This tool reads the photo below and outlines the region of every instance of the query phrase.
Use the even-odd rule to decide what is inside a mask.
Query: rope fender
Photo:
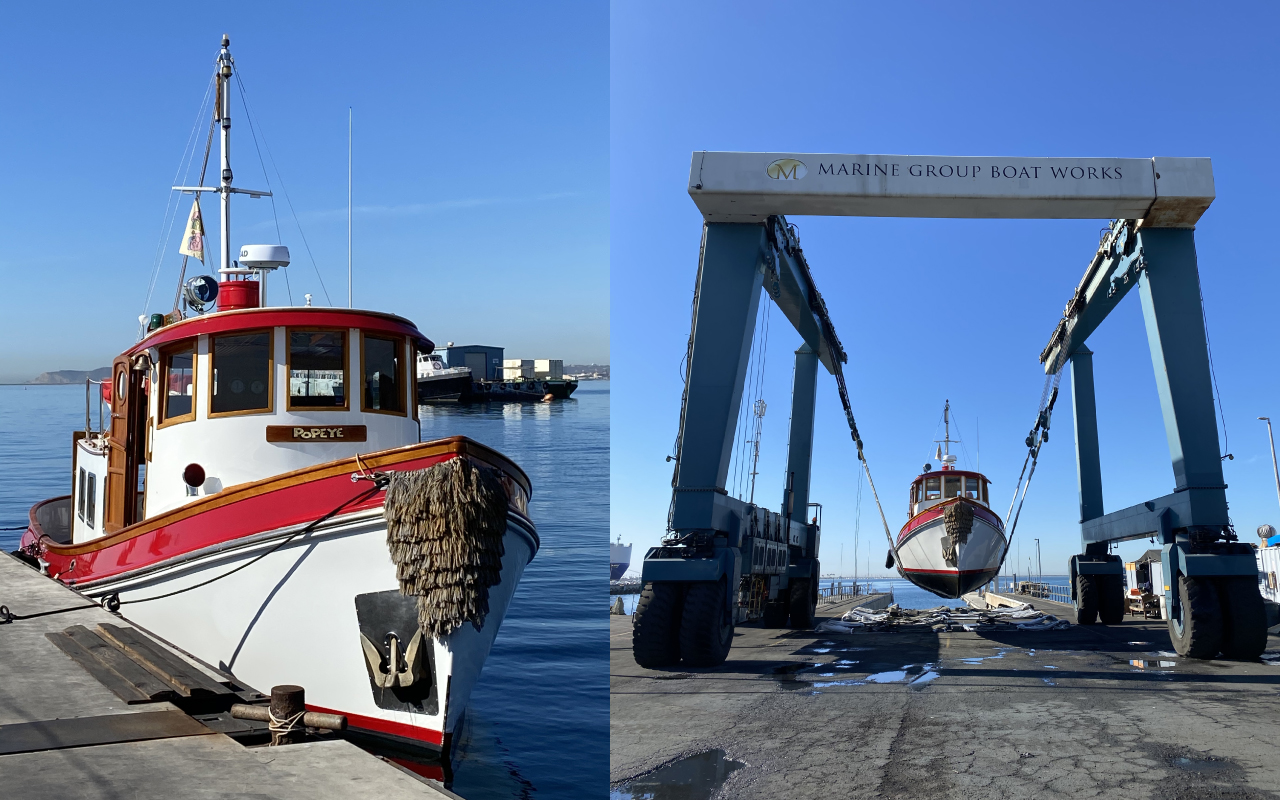
[[[949,566],[956,566],[958,559],[958,549],[960,545],[966,543],[972,528],[974,513],[973,507],[967,503],[958,500],[944,508],[944,523],[948,538],[943,544],[943,558]]]
[[[426,636],[445,637],[469,621],[479,632],[489,611],[489,588],[499,582],[507,518],[508,497],[494,469],[475,466],[464,458],[454,458],[426,469],[391,474],[384,505],[388,548],[395,565],[401,595],[416,597],[419,627]]]

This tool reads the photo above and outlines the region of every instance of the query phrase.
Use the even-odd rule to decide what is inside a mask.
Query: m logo
[[[773,161],[766,167],[766,172],[769,177],[776,180],[798,180],[804,178],[807,173],[806,164],[796,159],[787,158]]]

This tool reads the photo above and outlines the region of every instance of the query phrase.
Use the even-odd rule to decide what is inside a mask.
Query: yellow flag
[[[180,254],[197,257],[203,264],[204,246],[204,229],[199,205],[198,196],[193,204],[180,249]]]

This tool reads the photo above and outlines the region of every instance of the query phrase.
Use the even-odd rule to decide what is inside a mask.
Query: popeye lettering
[[[345,430],[342,428],[310,428],[294,427],[292,436],[296,439],[340,439],[345,437]]]

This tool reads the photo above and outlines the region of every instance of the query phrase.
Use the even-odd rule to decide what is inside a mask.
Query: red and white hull
[[[372,489],[370,481],[352,481],[350,464],[343,463],[318,467],[306,481],[276,480],[277,489],[255,493],[236,486],[225,493],[243,495],[220,505],[202,503],[180,510],[168,525],[143,523],[149,530],[76,554],[44,549],[50,573],[92,598],[120,597],[122,616],[262,692],[282,683],[304,686],[309,709],[347,714],[350,729],[433,749],[447,749],[524,570],[540,546],[535,527],[524,513],[528,491],[503,475],[514,501],[508,511],[500,582],[489,589],[489,612],[479,632],[468,622],[448,636],[424,639],[417,652],[421,676],[411,687],[383,688],[376,686],[361,634],[381,648],[391,632],[400,640],[401,654],[417,631],[416,599],[399,594],[396,569],[388,550],[381,490],[302,534],[295,534],[340,504]],[[363,457],[361,463],[371,470],[413,471],[481,448],[466,440],[446,440]]]
[[[965,500],[955,499],[931,507],[912,518],[902,529],[897,540],[898,567],[901,574],[914,584],[944,598],[957,598],[982,586],[994,578],[998,572],[1006,542],[1003,524],[997,515],[977,503],[970,503],[974,512],[972,526],[966,541],[958,545],[955,564],[948,563],[944,554],[949,542],[944,517],[946,506]]]

